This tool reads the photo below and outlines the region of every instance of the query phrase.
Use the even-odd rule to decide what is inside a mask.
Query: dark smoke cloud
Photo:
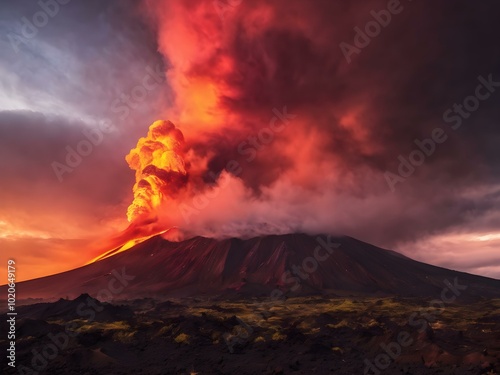
[[[393,246],[439,233],[443,234],[470,226],[471,222],[492,212],[484,193],[497,190],[497,146],[499,113],[494,95],[455,132],[442,119],[445,111],[475,92],[478,77],[491,75],[500,82],[499,53],[491,48],[493,39],[500,27],[492,15],[500,9],[497,3],[488,0],[481,8],[463,0],[452,4],[401,3],[405,10],[393,16],[390,24],[348,63],[339,47],[340,42],[353,43],[356,26],[362,28],[372,19],[371,10],[387,9],[387,2],[293,1],[245,1],[227,11],[222,21],[210,4],[200,1],[161,4],[150,1],[147,5],[157,23],[160,50],[173,65],[174,72],[171,77],[179,109],[190,110],[190,92],[174,81],[180,77],[190,83],[211,82],[217,87],[219,121],[213,120],[205,128],[189,122],[179,123],[196,153],[207,157],[207,172],[221,173],[232,159],[243,167],[230,191],[225,191],[205,208],[191,216],[193,225],[214,235],[223,235],[224,230],[216,227],[214,220],[231,235],[252,235],[262,223],[269,222],[279,231],[303,230],[308,232],[331,231],[346,233],[386,246]],[[406,157],[415,149],[414,139],[428,139],[437,126],[446,129],[449,139],[406,181],[390,192],[383,173],[398,170],[398,155]],[[249,163],[238,149],[241,143],[268,125],[272,109],[286,107],[298,117]],[[200,50],[181,49],[181,42],[200,46]],[[224,211],[229,202],[244,208]]]

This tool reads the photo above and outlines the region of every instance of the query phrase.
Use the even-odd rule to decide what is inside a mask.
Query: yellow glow
[[[51,234],[41,231],[34,230],[16,227],[5,221],[0,220],[0,238],[9,239],[35,238],[44,239],[49,239],[54,237]]]
[[[481,241],[489,241],[491,240],[500,239],[500,233],[494,233],[492,234],[487,234],[476,237],[476,240]]]
[[[125,243],[117,248],[108,251],[89,261],[86,265],[105,259],[125,251],[157,235],[161,235],[169,230],[164,230],[164,231],[141,237],[130,240]]]
[[[176,182],[168,178],[168,174],[173,172],[185,176],[187,173],[184,161],[180,153],[184,139],[182,134],[171,122],[165,121],[156,121],[150,126],[147,137],[140,138],[135,148],[126,156],[126,160],[131,169],[135,170],[136,183],[133,188],[134,196],[134,200],[127,210],[127,220],[132,221],[141,216],[149,216],[154,215],[155,209],[159,207],[165,198],[165,191],[169,191],[169,185],[175,186]]]

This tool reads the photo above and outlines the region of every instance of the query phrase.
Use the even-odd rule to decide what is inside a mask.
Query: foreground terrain
[[[296,297],[274,301],[269,298],[238,299],[196,298],[163,300],[144,299],[106,303],[102,303],[87,295],[82,295],[76,299],[26,305],[18,308],[17,334],[17,372],[10,369],[2,358],[2,373],[45,374],[336,374],[500,374],[500,299],[480,299],[463,305],[419,298]],[[1,337],[2,348],[7,341]]]

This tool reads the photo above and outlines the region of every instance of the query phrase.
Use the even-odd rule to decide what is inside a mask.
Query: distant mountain
[[[58,318],[68,321],[85,317],[98,322],[111,322],[119,320],[130,319],[133,315],[132,310],[126,306],[119,306],[107,303],[102,303],[87,294],[83,294],[73,300],[60,299],[52,303],[38,303],[25,306],[19,306],[16,310],[20,317],[35,321],[38,320],[43,321],[49,318],[55,319]]]
[[[197,237],[181,242],[169,242],[158,235],[124,252],[74,270],[51,276],[19,283],[17,287],[18,298],[39,298],[54,300],[63,297],[75,298],[85,292],[102,301],[149,297],[171,297],[238,294],[255,296],[316,294],[321,293],[337,295],[393,295],[438,298],[448,282],[460,291],[466,286],[466,295],[485,297],[500,296],[500,281],[437,267],[415,261],[395,252],[379,248],[349,237],[310,236],[301,234],[259,236],[248,240],[234,239],[219,240]],[[3,285],[0,289],[2,295],[7,295]]]

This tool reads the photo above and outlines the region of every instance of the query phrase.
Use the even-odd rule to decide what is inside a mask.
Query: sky
[[[496,18],[500,5],[492,0],[483,1],[480,6],[468,0],[444,4],[405,1],[275,0],[98,1],[94,0],[5,0],[0,3],[0,260],[16,259],[19,281],[76,268],[96,256],[95,247],[128,227],[127,210],[139,193],[132,187],[143,178],[125,158],[157,119],[171,121],[180,141],[176,154],[184,174],[180,180],[155,168],[152,179],[157,182],[163,198],[152,208],[157,225],[179,227],[189,234],[221,238],[297,232],[348,235],[384,248],[397,250],[414,259],[449,268],[500,279],[500,153],[499,148],[500,52],[496,46],[500,28]]]

